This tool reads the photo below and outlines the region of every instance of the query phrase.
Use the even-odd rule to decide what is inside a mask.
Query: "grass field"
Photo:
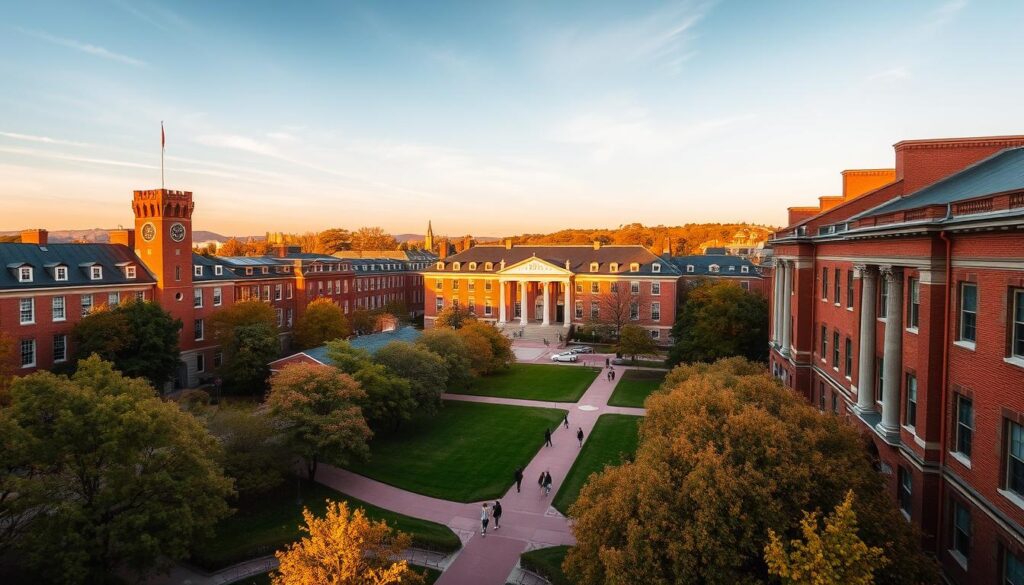
[[[556,546],[547,548],[537,549],[523,553],[520,558],[521,563],[523,567],[548,579],[552,585],[570,585],[561,568],[562,563],[570,547],[566,546]]]
[[[271,581],[269,572],[233,582],[227,585],[270,585]],[[425,567],[421,567],[413,565],[412,568],[417,572],[426,574],[425,585],[431,585],[437,581],[441,574],[441,572],[435,569]]]
[[[621,378],[608,402],[612,406],[635,407],[643,407],[645,398],[659,388],[667,375],[667,371],[637,370],[626,370],[621,374]]]
[[[454,401],[445,401],[444,406],[435,417],[418,417],[393,433],[376,435],[371,442],[371,459],[367,462],[355,463],[349,466],[351,470],[379,481],[421,494],[458,502],[472,502],[499,498],[513,483],[513,471],[519,465],[525,466],[541,447],[545,428],[552,428],[560,424],[565,410]]]
[[[598,368],[578,366],[564,366],[545,364],[513,364],[509,369],[476,379],[466,390],[452,390],[456,393],[474,395],[559,402],[577,402],[600,372]]]
[[[591,474],[602,470],[608,464],[618,464],[622,459],[623,454],[631,456],[635,453],[638,441],[637,432],[642,417],[614,414],[606,414],[600,416],[554,499],[553,506],[564,514],[577,498],[581,489]]]
[[[457,536],[446,526],[389,511],[348,496],[320,484],[302,482],[302,506],[296,502],[296,483],[294,479],[254,502],[238,507],[238,511],[216,525],[214,537],[196,547],[191,562],[207,570],[217,570],[248,559],[270,554],[301,537],[299,525],[303,523],[302,512],[303,505],[321,517],[326,509],[326,500],[347,501],[351,507],[363,508],[370,519],[386,521],[390,526],[411,535],[415,544],[424,548],[446,551],[455,551],[462,546]]]

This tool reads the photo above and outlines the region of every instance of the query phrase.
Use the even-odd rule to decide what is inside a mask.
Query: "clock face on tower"
[[[151,241],[155,238],[156,234],[156,229],[152,223],[146,223],[142,228],[142,232],[141,232],[143,240],[147,241]]]
[[[186,232],[185,227],[180,223],[175,223],[170,226],[170,237],[176,242],[181,242],[185,238]]]

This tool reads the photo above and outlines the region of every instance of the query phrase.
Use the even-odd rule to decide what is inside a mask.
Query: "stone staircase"
[[[565,337],[569,329],[559,324],[555,324],[546,326],[536,323],[530,323],[525,326],[520,326],[517,321],[504,324],[501,330],[507,335],[511,335],[515,333],[523,332],[522,337],[514,337],[513,342],[525,341],[541,343],[546,339],[549,343],[551,348],[563,347],[565,343]],[[563,337],[559,342],[559,335]]]

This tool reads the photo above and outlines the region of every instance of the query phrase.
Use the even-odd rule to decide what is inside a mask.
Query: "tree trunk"
[[[318,457],[314,456],[307,461],[307,475],[310,482],[314,481],[316,470],[317,472],[318,461]]]

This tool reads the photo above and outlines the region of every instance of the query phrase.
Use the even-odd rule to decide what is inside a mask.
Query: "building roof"
[[[203,268],[201,275],[196,275],[193,269],[193,282],[227,281],[236,279],[236,275],[226,263],[221,262],[219,258],[206,256],[194,253],[192,260],[194,266],[202,266]],[[221,274],[216,274],[215,266],[221,266]]]
[[[1005,149],[977,162],[961,171],[911,194],[874,208],[854,218],[885,214],[932,205],[941,205],[1009,191],[1024,190],[1024,147]]]
[[[0,265],[4,266],[0,273],[0,290],[31,289],[45,287],[65,287],[107,285],[150,284],[156,281],[138,257],[126,246],[118,244],[76,243],[58,243],[42,245],[31,243],[0,243]],[[32,266],[33,277],[31,282],[19,282],[17,268],[23,266]],[[54,269],[58,266],[67,266],[67,281],[54,280]],[[91,279],[91,266],[102,266],[101,278],[96,280]],[[126,278],[125,266],[135,266],[135,278]]]
[[[476,273],[497,272],[502,261],[507,267],[535,257],[561,268],[565,268],[568,260],[568,269],[575,273],[652,275],[657,274],[678,276],[678,271],[672,263],[654,254],[644,247],[636,245],[603,245],[596,249],[591,245],[524,245],[507,248],[503,245],[498,246],[480,245],[436,262],[445,264],[444,271],[453,271],[453,264],[459,262],[459,272]],[[639,272],[630,272],[629,266],[632,262],[639,264]],[[598,272],[592,272],[589,265],[593,262],[598,262]],[[609,267],[613,262],[619,265],[618,272],[612,272]],[[652,267],[656,264],[661,266],[659,274],[652,271]],[[492,262],[492,270],[488,271],[485,267],[486,262]],[[469,268],[472,262],[476,263],[476,269]]]
[[[720,254],[707,254],[703,255],[677,256],[670,258],[683,275],[689,276],[700,275],[706,276],[748,278],[761,276],[757,271],[757,266],[748,259],[740,256]],[[711,268],[713,265],[718,267],[718,272],[712,272]],[[748,268],[746,274],[741,270],[744,266]],[[689,265],[694,267],[692,272],[688,270]]]
[[[420,250],[368,250],[364,251],[348,250],[334,252],[335,257],[348,259],[363,258],[370,258],[393,259],[411,261],[423,261],[432,262],[437,260],[437,255],[431,252]]]
[[[353,348],[364,350],[373,355],[387,344],[395,341],[399,341],[411,343],[417,341],[423,332],[409,325],[395,330],[354,337],[347,340]],[[293,361],[298,357],[304,356],[324,365],[334,365],[333,361],[329,358],[327,344],[314,348],[308,349],[274,361],[271,365],[287,361]]]

